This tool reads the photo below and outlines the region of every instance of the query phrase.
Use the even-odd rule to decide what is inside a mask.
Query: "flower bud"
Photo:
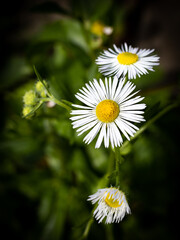
[[[44,86],[41,81],[38,81],[35,86],[35,88],[38,94],[40,94],[41,97],[46,97],[46,90]],[[43,81],[46,86],[48,84],[44,81]]]
[[[31,106],[35,105],[37,101],[35,92],[32,90],[28,91],[27,91],[23,97],[23,101],[25,105],[27,105]]]
[[[25,106],[22,111],[22,113],[24,117],[30,113],[31,111],[32,113],[33,108],[30,106]]]

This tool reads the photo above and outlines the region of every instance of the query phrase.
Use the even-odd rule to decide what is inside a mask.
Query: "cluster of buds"
[[[45,80],[44,79],[43,84],[41,81],[37,81],[33,90],[30,90],[25,93],[23,97],[23,102],[24,104],[22,112],[24,118],[30,118],[34,113],[37,108],[42,104],[41,99],[46,97],[47,96],[47,92],[45,86],[47,86],[47,84]]]

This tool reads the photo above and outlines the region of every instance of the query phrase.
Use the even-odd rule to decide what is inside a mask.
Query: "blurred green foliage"
[[[1,153],[0,168],[0,225],[7,238],[52,240],[65,239],[81,239],[87,223],[92,215],[92,205],[86,201],[88,196],[96,191],[98,186],[107,187],[101,183],[106,172],[113,157],[106,148],[94,149],[94,142],[88,146],[83,143],[83,137],[78,137],[69,120],[69,113],[57,106],[49,109],[45,103],[31,120],[22,118],[22,97],[25,92],[33,88],[37,80],[32,68],[34,64],[42,76],[48,83],[52,92],[57,98],[77,102],[74,95],[85,83],[94,78],[103,77],[99,74],[94,61],[100,50],[111,46],[116,40],[120,45],[124,35],[126,10],[120,3],[117,8],[111,0],[91,1],[79,1],[72,1],[70,9],[66,10],[59,5],[50,1],[35,6],[30,10],[34,13],[55,13],[61,16],[59,20],[46,24],[25,43],[22,54],[12,54],[9,58],[1,73],[1,107],[4,111],[1,115],[1,126],[0,149]],[[177,239],[176,218],[178,183],[179,151],[177,133],[179,129],[179,109],[174,108],[152,124],[122,151],[124,160],[121,166],[121,188],[127,195],[132,214],[128,216],[119,224],[103,225],[94,221],[89,232],[88,239],[105,239],[109,240],[118,239],[147,239]],[[165,83],[166,76],[162,68],[158,67],[154,72],[134,81],[143,96],[147,105],[145,117],[147,121],[151,119],[168,105],[178,101],[178,81]],[[112,36],[102,36],[100,43],[97,36],[93,35],[88,27],[94,20],[100,20],[106,24],[112,26],[114,30]],[[105,176],[106,183],[114,184],[114,175]]]

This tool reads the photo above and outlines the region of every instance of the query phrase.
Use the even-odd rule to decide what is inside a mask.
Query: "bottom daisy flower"
[[[128,204],[125,196],[123,192],[116,188],[112,187],[110,188],[99,189],[95,194],[88,196],[90,197],[86,200],[93,202],[91,203],[94,204],[98,201],[98,205],[96,209],[93,214],[96,220],[98,220],[98,223],[102,222],[102,221],[106,216],[106,220],[105,223],[107,224],[115,222],[120,222],[124,217],[126,213],[130,215],[131,211]]]

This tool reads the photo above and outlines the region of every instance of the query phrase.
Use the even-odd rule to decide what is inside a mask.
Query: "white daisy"
[[[112,45],[114,46],[114,50],[109,48],[109,49],[104,51],[96,60],[97,65],[99,65],[99,71],[105,75],[106,76],[118,75],[117,76],[117,77],[124,76],[128,73],[128,79],[135,79],[137,74],[139,76],[143,74],[147,74],[149,72],[146,70],[153,71],[153,66],[158,65],[159,65],[159,57],[156,55],[150,55],[154,50],[155,49],[149,50],[151,49],[143,49],[133,48],[132,46],[128,46],[125,42],[124,46],[122,45],[121,44],[121,48],[116,47],[116,45]]]
[[[138,123],[145,120],[142,115],[145,112],[141,111],[147,106],[144,104],[138,104],[144,98],[139,96],[133,97],[137,92],[132,93],[135,88],[134,84],[130,82],[125,83],[125,79],[118,80],[118,78],[114,77],[113,82],[110,77],[109,79],[105,78],[105,85],[100,78],[99,82],[95,79],[84,87],[74,96],[86,105],[85,106],[73,104],[74,107],[78,108],[78,110],[72,110],[70,115],[75,115],[69,119],[73,120],[72,121],[73,128],[77,128],[78,135],[90,130],[83,140],[89,144],[96,136],[99,131],[99,135],[96,143],[95,148],[99,148],[104,138],[104,144],[106,148],[109,147],[109,141],[113,148],[121,145],[123,141],[121,134],[123,133],[128,140],[130,140],[129,136],[133,136],[137,129],[139,128],[132,123],[133,122]]]
[[[110,187],[112,188],[108,188],[100,189],[94,194],[89,196],[88,201],[91,201],[93,205],[94,204],[98,201],[98,205],[93,214],[96,220],[98,220],[98,223],[102,222],[102,221],[106,216],[106,220],[105,223],[110,223],[117,222],[119,223],[124,217],[126,213],[130,215],[131,211],[128,204],[125,196],[123,192],[116,188]]]

